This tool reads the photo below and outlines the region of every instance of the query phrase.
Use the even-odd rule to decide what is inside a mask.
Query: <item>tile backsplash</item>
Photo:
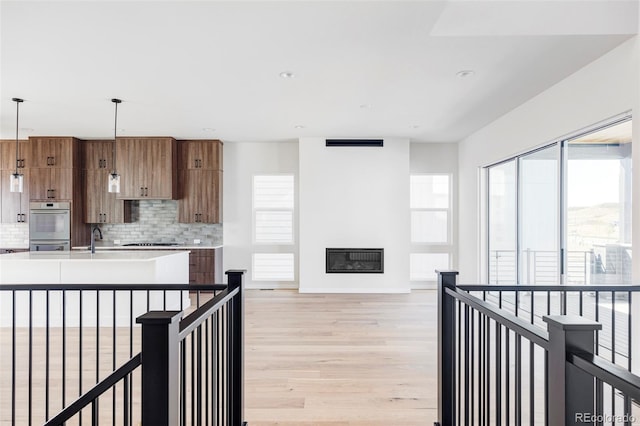
[[[183,224],[177,222],[177,201],[171,200],[142,200],[132,202],[132,223],[120,224],[105,224],[99,225],[103,232],[104,242],[113,243],[114,240],[120,240],[121,244],[133,242],[165,242],[193,244],[195,239],[200,239],[200,245],[222,245],[222,224]],[[0,248],[28,248],[29,230],[28,223],[0,223]]]
[[[105,242],[111,243],[115,240],[120,240],[121,244],[133,242],[168,242],[193,244],[195,239],[200,239],[202,245],[222,245],[222,224],[185,224],[177,222],[177,201],[171,200],[141,200],[132,202],[132,223],[118,224],[100,224]]]

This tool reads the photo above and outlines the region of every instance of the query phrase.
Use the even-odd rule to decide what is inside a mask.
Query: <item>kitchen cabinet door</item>
[[[15,171],[3,170],[0,174],[0,222],[5,223],[23,223],[28,222],[30,194],[29,193],[29,186],[30,176],[29,169],[23,169],[19,172],[24,175],[23,188],[23,193],[18,193],[10,192],[10,184],[9,175]]]
[[[221,223],[221,204],[222,172],[210,170],[180,170],[180,185],[182,189],[182,196],[178,204],[178,222],[183,223]]]
[[[97,170],[87,170],[83,171],[83,178],[85,192],[84,197],[85,202],[84,223],[121,223],[130,222],[131,218],[128,210],[125,205],[126,201],[117,199],[115,193],[109,193],[107,189],[108,176],[111,172],[102,168]]]
[[[36,168],[70,168],[74,167],[73,161],[74,159],[74,143],[78,141],[73,138],[39,137],[31,137],[29,139],[31,167]]]
[[[82,143],[83,159],[84,169],[91,170],[106,170],[111,171],[113,167],[113,153],[114,141],[87,141]]]
[[[0,170],[16,170],[16,145],[15,140],[0,140]],[[28,158],[28,141],[24,140],[19,140],[19,149],[17,165],[19,170],[27,167],[28,163],[27,156]]]
[[[197,169],[222,170],[222,142],[218,140],[188,140],[179,142],[179,150],[178,167],[181,169]]]
[[[173,199],[177,198],[176,141],[172,138],[118,138],[117,143],[116,159],[118,170],[121,176],[121,191],[118,196],[119,199]]]
[[[73,169],[43,168],[32,168],[30,171],[30,181],[29,186],[30,198],[37,201],[60,200],[71,200],[73,192]]]

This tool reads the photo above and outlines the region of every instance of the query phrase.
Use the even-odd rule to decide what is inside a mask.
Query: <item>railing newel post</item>
[[[594,377],[567,362],[567,352],[590,354],[594,355],[595,332],[602,329],[602,324],[583,317],[561,315],[543,316],[543,321],[548,324],[549,337],[548,354],[548,388],[549,410],[548,414],[550,426],[578,425],[586,424],[584,420],[587,416],[595,415]]]
[[[141,413],[143,426],[171,426],[179,424],[179,407],[180,403],[179,394],[179,332],[182,311],[150,311],[137,318],[136,322],[142,325],[142,356]]]
[[[455,290],[458,271],[436,271],[438,278],[438,393],[438,424],[452,426],[456,425],[455,412],[456,403],[455,398],[455,326],[456,322],[455,311],[455,300],[446,293],[447,288]]]
[[[230,306],[228,326],[228,333],[229,343],[227,347],[229,364],[228,399],[227,399],[230,426],[240,426],[243,424],[244,408],[244,391],[243,387],[244,379],[244,349],[243,345],[244,339],[243,309],[244,301],[244,278],[245,270],[229,270],[225,272],[228,283],[228,290],[232,291],[237,288],[239,292],[230,302]]]

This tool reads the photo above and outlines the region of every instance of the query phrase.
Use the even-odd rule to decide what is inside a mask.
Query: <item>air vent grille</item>
[[[326,139],[326,146],[329,147],[383,147],[383,139]]]

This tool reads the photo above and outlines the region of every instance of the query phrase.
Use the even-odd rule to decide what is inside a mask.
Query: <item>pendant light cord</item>
[[[115,98],[111,100],[115,105],[115,109],[114,130],[114,134],[113,157],[113,170],[112,175],[116,175],[117,173],[116,161],[117,149],[116,147],[117,143],[117,119],[118,111],[117,113],[118,105],[118,104],[122,102],[120,99]]]
[[[23,99],[17,98],[12,98],[13,101],[16,102],[16,148],[15,175],[18,175],[18,171],[19,151],[19,145],[18,141],[19,135],[19,106],[22,101],[23,103]]]

